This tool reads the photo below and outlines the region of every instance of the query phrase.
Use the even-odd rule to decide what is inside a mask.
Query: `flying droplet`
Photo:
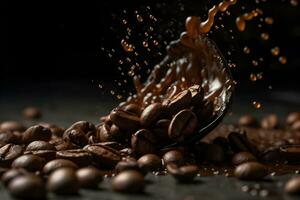
[[[156,46],[159,44],[157,40],[153,40],[153,44]]]
[[[246,46],[243,48],[243,52],[246,54],[249,54],[250,52],[250,48]]]
[[[280,48],[279,47],[275,47],[271,49],[271,54],[274,56],[278,56],[280,52]]]
[[[141,22],[143,22],[143,19],[141,15],[137,14],[136,16],[138,21]]]
[[[270,25],[274,23],[274,21],[272,17],[266,17],[265,19],[265,23]]]
[[[287,62],[287,58],[284,56],[280,56],[279,58],[279,62],[282,64],[286,64]]]
[[[123,24],[127,25],[126,24],[128,23],[127,20],[123,19],[125,20],[122,20]]]
[[[255,74],[251,73],[250,76],[250,80],[254,82],[257,81],[257,76]]]
[[[256,60],[252,60],[252,65],[254,66],[258,66],[258,62]]]
[[[147,48],[148,46],[148,42],[147,41],[143,41],[143,46]]]
[[[262,104],[256,101],[253,101],[252,104],[253,104],[254,108],[258,109],[262,108]]]
[[[264,40],[268,40],[269,38],[269,34],[267,33],[261,33],[261,39]]]

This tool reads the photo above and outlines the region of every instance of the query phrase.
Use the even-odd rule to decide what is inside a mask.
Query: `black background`
[[[121,77],[116,72],[117,66],[115,60],[109,58],[105,52],[101,51],[101,47],[108,49],[121,49],[120,43],[122,24],[122,19],[132,16],[135,10],[143,12],[148,4],[151,8],[151,12],[158,20],[155,31],[161,40],[169,41],[178,37],[180,32],[184,29],[183,23],[186,16],[193,15],[198,15],[205,18],[207,11],[214,2],[198,1],[194,0],[186,1],[160,1],[156,0],[148,1],[132,1],[100,0],[98,1],[56,1],[22,2],[16,3],[12,1],[2,5],[5,37],[4,42],[6,49],[1,66],[1,79],[2,85],[35,83],[46,81],[73,81],[92,80],[110,82]],[[289,1],[268,1],[264,3],[257,4],[252,1],[238,1],[238,4],[232,7],[230,16],[224,16],[225,30],[217,30],[210,36],[215,40],[227,59],[232,61],[238,65],[233,71],[235,79],[239,81],[241,87],[253,87],[264,90],[270,85],[283,88],[288,87],[298,91],[300,64],[299,54],[300,50],[300,9],[290,5]],[[235,17],[244,12],[251,10],[260,6],[264,11],[264,16],[272,16],[275,21],[274,26],[265,26],[261,29],[257,28],[258,20],[247,23],[247,31],[239,34],[234,24]],[[269,48],[276,45],[280,46],[281,50],[288,59],[287,65],[279,65],[275,58],[270,55]],[[254,69],[251,65],[251,57],[244,55],[241,50],[245,44],[252,48],[251,56],[255,58],[264,57],[265,61],[259,69]],[[249,82],[249,72],[261,72],[265,73],[264,80],[254,83]],[[267,42],[263,42],[258,38],[262,30],[269,32],[271,39]],[[158,57],[149,61],[151,66],[157,63],[162,57]],[[235,40],[229,39],[229,29],[233,29]],[[173,28],[175,32],[172,36],[165,31],[169,27]],[[246,5],[245,11],[240,10],[242,5]],[[226,55],[228,50],[232,52],[231,56]],[[127,14],[122,13],[125,8]],[[165,49],[162,44],[161,49]]]

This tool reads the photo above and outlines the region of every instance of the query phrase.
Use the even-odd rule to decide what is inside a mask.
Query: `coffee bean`
[[[280,162],[284,160],[284,158],[282,157],[278,148],[272,148],[268,149],[261,153],[260,158],[263,162]]]
[[[199,36],[200,32],[200,27],[201,21],[200,17],[192,16],[190,16],[186,18],[185,25],[187,32],[188,36],[191,38],[195,38]]]
[[[283,146],[279,148],[280,154],[284,159],[290,163],[299,163],[300,161],[300,145],[286,145],[284,146]]]
[[[112,141],[108,142],[104,142],[96,143],[94,144],[96,145],[100,144],[99,145],[107,146],[116,150],[120,150],[123,149],[123,145],[120,143]]]
[[[250,152],[255,155],[257,154],[257,150],[256,149],[249,141],[246,134],[242,134],[235,132],[231,132],[228,136],[228,138],[230,145],[234,152],[238,153],[239,152],[243,151]]]
[[[28,107],[24,109],[23,112],[23,116],[28,119],[37,119],[41,117],[42,115],[41,111],[38,108],[34,107]]]
[[[156,150],[157,139],[155,137],[153,133],[148,130],[144,129],[140,129],[142,130],[138,130],[133,136],[132,134],[131,142],[131,146],[133,149],[138,155],[142,155],[150,153],[154,153]]]
[[[54,136],[58,137],[62,137],[64,132],[65,132],[65,129],[60,127],[56,125],[54,125],[52,124],[47,127],[47,129],[48,127],[51,131],[53,135]]]
[[[63,135],[63,139],[67,142],[69,142],[81,147],[82,147],[88,144],[88,137],[84,132],[79,129],[73,129],[69,130],[69,128]]]
[[[59,159],[63,159],[70,160],[77,164],[79,166],[86,166],[90,163],[91,157],[90,153],[82,149],[74,149],[72,150],[68,150],[60,151],[56,152],[56,157]]]
[[[80,187],[79,183],[80,184],[77,178],[75,170],[71,168],[60,168],[51,173],[48,179],[47,184],[47,190],[58,195],[73,195],[78,193]]]
[[[23,151],[23,147],[20,145],[8,144],[0,148],[0,166],[5,167],[9,167],[11,164],[13,160],[22,155]]]
[[[35,141],[31,142],[26,148],[26,151],[30,151],[45,150],[56,150],[54,146],[55,145],[50,144],[49,142],[43,141]]]
[[[45,160],[38,156],[32,155],[22,155],[13,161],[12,166],[14,168],[22,168],[28,170],[26,171],[34,172],[39,171],[43,168],[45,161]]]
[[[121,155],[120,155],[119,151],[116,150],[110,147],[99,144],[94,144],[92,145],[88,145],[83,149],[85,150],[91,154],[93,162],[101,167],[107,168],[111,168],[115,166],[121,159]]]
[[[43,173],[45,174],[49,174],[56,170],[60,168],[68,168],[77,169],[78,167],[75,163],[69,160],[63,159],[56,159],[51,161],[50,161],[44,165],[43,169]]]
[[[101,142],[113,141],[115,140],[111,134],[110,133],[110,126],[104,123],[105,124],[102,124],[99,128],[98,126],[97,132],[98,138],[99,138]]]
[[[177,181],[182,182],[188,182],[192,181],[197,174],[199,170],[199,168],[195,165],[187,165],[179,167],[175,164],[173,163],[169,163],[166,168],[169,174],[170,173]]]
[[[170,124],[171,121],[168,119],[162,119],[158,121],[157,121],[153,129],[153,131],[157,139],[157,140],[161,146],[163,146],[171,141],[168,135],[168,128]]]
[[[164,165],[171,164],[169,163],[174,163],[180,165],[184,162],[184,156],[182,152],[178,150],[171,150],[167,152],[163,155],[163,156]]]
[[[46,161],[44,162],[47,162],[56,158],[56,151],[52,150],[37,150],[35,151],[25,151],[24,154],[31,154],[42,158]]]
[[[109,132],[109,136],[112,137],[107,140],[110,141],[114,141],[123,142],[127,139],[130,138],[130,135],[126,133],[126,132],[122,130],[117,126],[114,123],[110,128]]]
[[[144,127],[148,127],[150,126],[157,121],[159,117],[163,114],[164,110],[164,108],[161,103],[153,103],[146,107],[142,113],[140,118],[141,120],[141,125]]]
[[[103,175],[100,170],[97,169],[93,167],[85,167],[87,168],[82,168],[76,171],[76,175],[79,182],[79,184],[81,188],[93,189],[97,189],[99,184],[102,180],[103,179]]]
[[[261,120],[261,127],[265,129],[273,129],[278,127],[279,125],[279,120],[277,115],[273,114],[270,114],[266,116]]]
[[[1,179],[2,183],[6,186],[9,186],[7,185],[11,182],[10,181],[19,176],[21,176],[29,173],[26,170],[22,169],[11,169],[9,170],[2,175]]]
[[[112,183],[112,189],[115,191],[125,193],[138,193],[143,191],[145,184],[144,176],[140,173],[140,172],[132,170],[130,170],[119,173],[117,176],[113,178]]]
[[[74,149],[78,149],[81,147],[70,142],[66,142],[62,140],[61,143],[60,143],[56,145],[55,144],[55,149],[56,147],[57,151],[68,150]]]
[[[27,129],[23,134],[23,142],[27,144],[28,144],[33,141],[38,140],[45,141],[49,141],[51,137],[52,134],[49,128],[46,128],[40,125],[36,125]]]
[[[225,161],[225,155],[224,151],[220,145],[216,144],[209,144],[204,147],[203,155],[206,161],[217,164],[217,163],[221,163]]]
[[[161,158],[154,154],[146,154],[144,155],[137,160],[139,161],[137,161],[140,168],[144,171],[149,172],[156,171],[160,170],[162,166],[162,162]]]
[[[203,88],[199,85],[194,85],[188,88],[188,89],[191,93],[192,98],[191,101],[191,105],[196,105],[203,104],[204,92]]]
[[[141,107],[136,104],[130,103],[132,104],[125,105],[127,106],[122,107],[122,111],[123,109],[124,111],[136,114],[138,116],[140,116],[142,112]]]
[[[300,193],[300,178],[298,175],[297,177],[293,177],[289,179],[286,183],[284,187],[284,192],[289,194],[292,195],[299,195]]]
[[[257,125],[257,121],[255,117],[254,116],[250,114],[246,114],[246,115],[241,116],[238,123],[241,126],[247,126],[252,127],[250,126],[255,126]]]
[[[232,164],[237,165],[239,165],[243,163],[251,161],[255,161],[257,160],[254,155],[248,152],[240,152],[236,154],[235,154],[232,159]]]
[[[3,132],[12,132],[16,131],[18,132],[22,132],[26,129],[24,125],[18,122],[14,121],[5,121],[1,123],[0,126],[0,131]]]
[[[21,137],[11,132],[2,132],[4,133],[0,133],[0,145],[4,145],[3,146],[10,143],[16,144],[20,144],[22,142]]]
[[[92,135],[95,135],[96,133],[96,129],[95,125],[89,122],[85,121],[79,121],[75,123],[70,126],[65,132],[65,133],[70,131],[75,130],[73,129],[79,130],[84,133],[88,137]]]
[[[140,126],[140,120],[138,116],[132,113],[124,111],[120,109],[114,109],[110,114],[110,118],[114,124],[115,124],[120,128],[124,130],[137,130]]]
[[[242,180],[256,180],[261,179],[267,175],[268,173],[267,167],[259,163],[255,162],[251,161],[253,162],[249,162],[243,163],[237,166],[234,171],[234,176]]]
[[[140,171],[139,165],[138,164],[136,160],[132,160],[133,159],[129,160],[123,160],[117,163],[116,167],[115,168],[117,172],[122,172],[128,170],[135,170]]]
[[[121,156],[125,157],[130,156],[134,156],[135,154],[134,150],[131,148],[124,148],[120,150],[120,152]]]
[[[295,122],[300,120],[300,112],[291,112],[293,113],[289,113],[286,119],[286,123],[289,127],[290,126],[295,123]]]
[[[290,128],[292,129],[290,130],[300,131],[300,120],[296,121],[292,124]]]
[[[45,199],[46,197],[46,191],[44,181],[39,176],[33,175],[23,175],[17,177],[10,182],[8,188],[9,191],[12,196],[17,198],[24,199]]]
[[[173,115],[177,113],[181,110],[187,108],[190,104],[192,100],[192,95],[190,91],[189,90],[185,90],[179,93],[169,100],[170,101],[165,104],[167,104],[167,108],[170,113],[170,115]]]
[[[187,137],[194,133],[196,131],[198,123],[198,120],[195,114],[191,111],[187,109],[180,111],[179,113],[174,116],[169,126],[168,130],[168,134],[170,138],[176,141],[182,141]]]

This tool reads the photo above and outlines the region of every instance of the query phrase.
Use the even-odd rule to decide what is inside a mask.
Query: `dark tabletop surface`
[[[72,123],[81,120],[90,121],[94,123],[99,122],[99,116],[107,113],[119,102],[113,97],[107,93],[102,92],[96,85],[88,81],[83,83],[64,82],[64,83],[57,82],[34,84],[13,84],[9,86],[5,85],[0,86],[0,122],[6,120],[17,120],[29,125],[43,121],[57,124],[61,126],[67,127]],[[188,184],[178,184],[171,176],[155,176],[149,173],[146,177],[149,181],[144,194],[134,195],[127,195],[111,192],[109,185],[110,179],[105,179],[99,190],[95,191],[81,190],[80,196],[64,197],[57,197],[51,196],[50,199],[116,199],[120,200],[139,199],[156,199],[185,200],[204,199],[231,199],[300,199],[286,195],[282,191],[283,185],[290,175],[269,177],[264,182],[246,182],[216,174],[214,177],[197,177],[194,183]],[[282,120],[289,111],[300,110],[300,92],[293,90],[275,90],[264,92],[264,91],[249,95],[246,91],[239,91],[236,95],[232,108],[232,112],[225,118],[225,122],[235,122],[241,114],[248,112],[253,113],[255,116],[260,117],[267,113],[274,112],[278,114]],[[42,120],[34,121],[25,120],[22,116],[22,109],[27,106],[37,106],[42,110],[43,114]],[[1,185],[0,194],[0,200],[11,199],[5,189]],[[258,110],[253,108],[251,103],[254,99],[262,103],[263,108]],[[251,192],[243,192],[242,189],[246,185],[252,188],[261,188]],[[269,192],[268,197],[262,197],[266,188]]]

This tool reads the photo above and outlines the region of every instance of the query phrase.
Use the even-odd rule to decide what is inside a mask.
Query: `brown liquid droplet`
[[[267,33],[261,33],[261,39],[264,40],[268,40],[269,38],[269,34]]]
[[[274,21],[272,17],[266,17],[265,19],[265,23],[270,25],[274,23]]]
[[[123,48],[126,52],[130,52],[134,51],[134,46],[132,44],[128,44],[124,39],[122,41],[121,39],[121,44]]]
[[[255,74],[251,73],[250,76],[250,80],[254,82],[257,81],[257,76]]]
[[[236,25],[238,30],[242,32],[243,31],[245,30],[246,26],[246,21],[249,21],[258,16],[263,14],[262,10],[258,9],[256,9],[248,13],[245,13],[240,16],[236,18]]]
[[[256,108],[257,109],[261,109],[262,108],[262,104],[256,101],[253,101],[252,103],[255,109]]]
[[[282,64],[286,64],[287,62],[287,58],[284,56],[280,56],[279,58],[279,62]]]
[[[156,46],[159,44],[157,40],[153,40],[153,44]]]
[[[148,47],[148,42],[147,41],[143,41],[143,45],[144,47]]]
[[[243,48],[243,52],[246,54],[249,54],[250,52],[250,48],[246,46]]]
[[[274,56],[278,56],[280,52],[280,48],[279,47],[275,47],[271,49],[271,54]]]
[[[258,62],[255,60],[253,60],[252,63],[253,66],[258,66]]]
[[[124,23],[122,24],[127,24],[128,23],[127,20],[124,19],[122,22]]]
[[[141,15],[137,14],[136,16],[138,21],[141,22],[143,22],[143,19]]]

